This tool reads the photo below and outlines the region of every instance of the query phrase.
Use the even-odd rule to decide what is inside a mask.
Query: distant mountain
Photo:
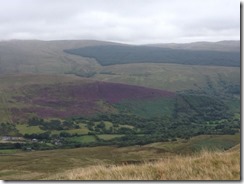
[[[173,43],[155,44],[150,44],[147,46],[153,46],[165,48],[179,49],[194,50],[208,50],[215,51],[240,52],[240,41],[236,41],[232,40],[231,41],[227,41],[211,42],[202,42],[184,43]]]
[[[202,51],[211,50],[211,52],[216,51],[230,51],[239,61],[238,54],[232,52],[239,52],[239,41],[225,41],[213,43],[203,42],[184,44],[157,44],[140,46],[136,46],[117,43],[92,40],[68,40],[50,41],[28,40],[12,40],[10,41],[0,41],[0,74],[13,73],[46,73],[53,74],[78,73],[82,75],[90,75],[89,72],[93,72],[100,68],[102,63],[95,60],[93,56],[85,57],[70,54],[66,51],[73,49],[82,49],[90,47],[106,48],[111,49],[105,59],[114,60],[112,59],[120,60],[116,64],[123,63],[123,59],[127,57],[129,60],[132,56],[128,57],[128,54],[121,50],[123,56],[116,54],[119,52],[113,52],[113,49],[118,49],[119,47],[128,49],[133,48],[145,48],[147,53],[151,51],[146,48],[171,48],[182,50],[179,52],[183,54],[178,56],[181,61],[188,59],[185,53],[184,55],[185,49]],[[230,60],[232,57],[225,53],[221,56],[216,59]],[[193,58],[194,62],[189,64],[195,64],[201,59],[201,55],[197,58]],[[146,59],[150,62],[154,62],[153,57],[149,54]],[[226,66],[239,66],[239,62],[234,61],[234,63]],[[116,56],[115,58],[110,58],[111,54]],[[179,53],[172,53],[174,57]],[[137,60],[143,59],[140,56]],[[169,56],[172,55],[170,49]],[[131,61],[126,61],[127,63]]]

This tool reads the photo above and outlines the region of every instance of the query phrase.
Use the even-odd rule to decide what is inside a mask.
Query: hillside
[[[205,90],[209,88],[209,84],[217,91],[223,91],[226,89],[226,85],[240,85],[240,67],[209,66],[193,65],[167,64],[169,63],[133,63],[135,64],[112,65],[104,67],[91,77],[90,78],[97,80],[111,82],[121,83],[141,86],[160,89],[165,89],[176,92],[176,91],[189,90]]]
[[[83,117],[99,115],[100,114],[115,114],[134,115],[145,118],[161,118],[165,116],[176,119],[178,113],[180,118],[184,114],[194,119],[197,118],[208,120],[215,120],[229,117],[229,113],[226,104],[221,100],[214,96],[209,95],[202,92],[195,93],[177,93],[165,90],[149,88],[138,86],[125,84],[106,82],[101,82],[85,79],[76,79],[62,78],[68,81],[60,83],[57,81],[50,84],[35,83],[31,84],[31,79],[28,84],[23,83],[19,86],[12,85],[4,89],[1,102],[2,106],[2,119],[8,114],[14,122],[22,122],[34,116],[42,118],[70,118],[78,116],[83,116]],[[227,91],[225,95],[233,94]],[[48,81],[51,81],[51,76]]]
[[[99,113],[113,113],[117,112],[113,104],[117,104],[127,100],[133,101],[156,100],[163,98],[170,98],[174,97],[174,93],[168,91],[148,88],[130,85],[104,82],[98,82],[90,80],[82,80],[81,82],[69,83],[65,83],[46,85],[27,85],[20,88],[12,89],[13,94],[11,103],[9,103],[9,108],[13,105],[16,107],[10,108],[14,120],[18,121],[29,114],[35,114],[39,117],[46,118],[65,118],[77,116],[95,115]]]
[[[240,130],[241,124],[240,117],[240,59],[237,42],[227,41],[212,43],[194,43],[164,48],[159,45],[143,45],[139,46],[100,41],[84,40],[43,41],[33,40],[26,41],[14,40],[0,43],[0,175],[4,179],[51,179],[72,178],[72,172],[75,179],[84,179],[89,178],[93,168],[97,174],[97,179],[105,179],[111,177],[108,173],[114,173],[116,179],[170,179],[169,170],[161,166],[173,162],[171,170],[177,171],[178,177],[172,173],[172,177],[191,179],[221,179],[226,177],[230,179],[238,179],[239,175],[236,164],[238,158],[220,160],[228,156],[231,157],[238,148],[233,148],[231,153],[221,152],[227,150],[240,143]],[[201,175],[208,166],[211,172],[218,168],[222,173],[212,174],[206,171],[205,175]],[[176,167],[176,162],[187,165],[189,169],[180,173],[181,166]],[[232,172],[227,172],[226,167],[230,162],[235,165]],[[87,52],[77,55],[66,53],[72,50]],[[205,151],[202,155],[197,153],[203,149],[214,151],[220,150],[214,153]],[[122,177],[117,171],[126,173]],[[130,169],[137,169],[140,174]],[[104,178],[99,173],[104,171]],[[80,175],[80,171],[87,176]],[[147,173],[149,169],[154,172]]]
[[[64,50],[65,52],[76,55],[89,58],[93,58],[97,60],[103,66],[119,64],[138,63],[174,63],[178,64],[199,65],[229,66],[240,67],[240,52],[228,52],[201,50],[196,50],[176,49],[145,46],[137,46],[115,45],[104,45],[102,46],[96,46],[86,47],[74,49],[69,49]]]
[[[238,86],[230,86],[225,83],[220,83],[224,89],[217,91],[209,81],[209,87],[204,90],[193,90],[177,92],[118,83],[105,82],[79,77],[72,75],[65,76],[61,75],[7,75],[0,78],[1,86],[0,112],[1,116],[0,131],[0,136],[22,136],[24,140],[19,147],[15,144],[6,144],[0,145],[4,149],[13,149],[20,148],[25,149],[30,145],[33,149],[40,150],[63,148],[70,148],[90,146],[109,145],[117,145],[121,146],[136,145],[143,145],[159,141],[170,141],[179,138],[187,139],[199,135],[219,135],[234,134],[239,132],[240,124],[240,111],[238,95]],[[32,139],[38,139],[39,143],[33,143],[29,141]],[[59,139],[59,145],[55,144],[55,139]]]
[[[147,162],[142,164],[136,165],[132,164],[126,165],[106,165],[102,164],[97,166],[93,166],[84,168],[80,168],[69,170],[59,174],[55,174],[47,180],[57,180],[240,180],[240,144],[231,150],[223,152],[219,151],[211,152],[207,151],[203,151],[195,155],[187,156],[175,156],[167,158],[164,158],[158,161],[151,162]]]
[[[91,70],[95,67],[97,67],[96,61],[70,55],[63,52],[64,49],[68,49],[80,47],[91,46],[103,45],[110,44],[112,45],[117,43],[88,40],[72,40],[68,41],[64,40],[58,41],[50,41],[28,40],[13,40],[11,41],[0,41],[0,74],[17,73],[44,73],[61,74],[65,73],[72,72],[78,69],[85,70]]]
[[[217,175],[213,174],[217,172],[222,179],[233,176],[232,180],[240,178],[240,156],[240,147],[235,145],[240,144],[240,134],[233,135],[204,135],[194,137],[188,140],[180,139],[176,141],[164,142],[158,142],[141,146],[134,145],[125,147],[109,146],[86,147],[71,149],[62,149],[39,151],[26,151],[18,149],[13,150],[9,149],[8,150],[0,149],[0,169],[1,179],[6,180],[56,180],[73,178],[72,177],[71,173],[75,173],[73,179],[78,179],[78,176],[84,174],[92,174],[91,169],[99,170],[100,166],[107,172],[114,173],[119,177],[123,177],[117,172],[115,172],[116,168],[127,168],[126,165],[130,166],[143,172],[152,168],[154,164],[168,162],[164,164],[169,164],[168,161],[172,162],[172,166],[169,168],[161,166],[159,172],[165,169],[172,169],[171,172],[177,171],[177,173],[185,172],[186,166],[178,164],[176,162],[185,158],[188,165],[201,166],[199,169],[208,172],[211,178],[216,179]],[[213,161],[209,156],[205,159],[198,159],[202,149],[207,150],[217,151]],[[159,180],[157,169],[152,169],[150,173],[145,173],[143,177],[149,176],[155,177]],[[217,168],[211,175],[204,166],[211,168]],[[186,171],[193,172],[194,176],[196,176],[195,167],[190,167]],[[140,169],[145,163],[152,166],[146,168]],[[125,174],[129,173],[125,171],[124,177],[131,177],[127,179],[133,179],[130,172],[130,176]],[[228,170],[218,170],[219,166],[224,168],[228,167]],[[93,177],[88,175],[81,179],[89,179],[86,177]],[[136,170],[132,171],[128,170],[136,175]],[[138,179],[142,179],[140,174],[138,174]],[[184,177],[191,177],[185,173]],[[235,154],[229,154],[229,150]],[[93,179],[99,179],[100,175]],[[232,160],[231,166],[228,162]],[[207,155],[212,155],[209,151]],[[236,171],[231,174],[230,171]],[[109,175],[104,175],[105,177],[109,177]],[[184,170],[180,170],[183,166]],[[203,179],[207,180],[207,176]],[[110,168],[115,168],[114,170]]]

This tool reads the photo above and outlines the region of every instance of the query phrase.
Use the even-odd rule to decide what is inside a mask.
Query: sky
[[[23,39],[54,40],[100,40],[134,44],[159,43],[185,43],[199,41],[240,40],[240,1],[236,0],[6,0],[2,0],[0,8],[0,40]]]

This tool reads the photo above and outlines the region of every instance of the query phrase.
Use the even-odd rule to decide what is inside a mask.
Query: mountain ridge
[[[165,43],[149,44],[147,45],[153,46],[167,48],[178,49],[197,50],[206,50],[225,51],[234,51],[239,52],[240,50],[240,41],[238,40],[221,40],[223,41],[213,42],[209,42],[203,41],[199,42],[183,43]]]

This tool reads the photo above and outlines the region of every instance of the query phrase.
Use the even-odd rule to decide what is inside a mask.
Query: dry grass
[[[240,180],[240,145],[230,150],[225,152],[217,151],[215,152],[203,151],[200,153],[193,156],[177,156],[160,160],[156,162],[149,162],[137,165],[103,165],[93,166],[85,168],[79,168],[68,171],[54,175],[51,177],[45,179],[52,180]]]

